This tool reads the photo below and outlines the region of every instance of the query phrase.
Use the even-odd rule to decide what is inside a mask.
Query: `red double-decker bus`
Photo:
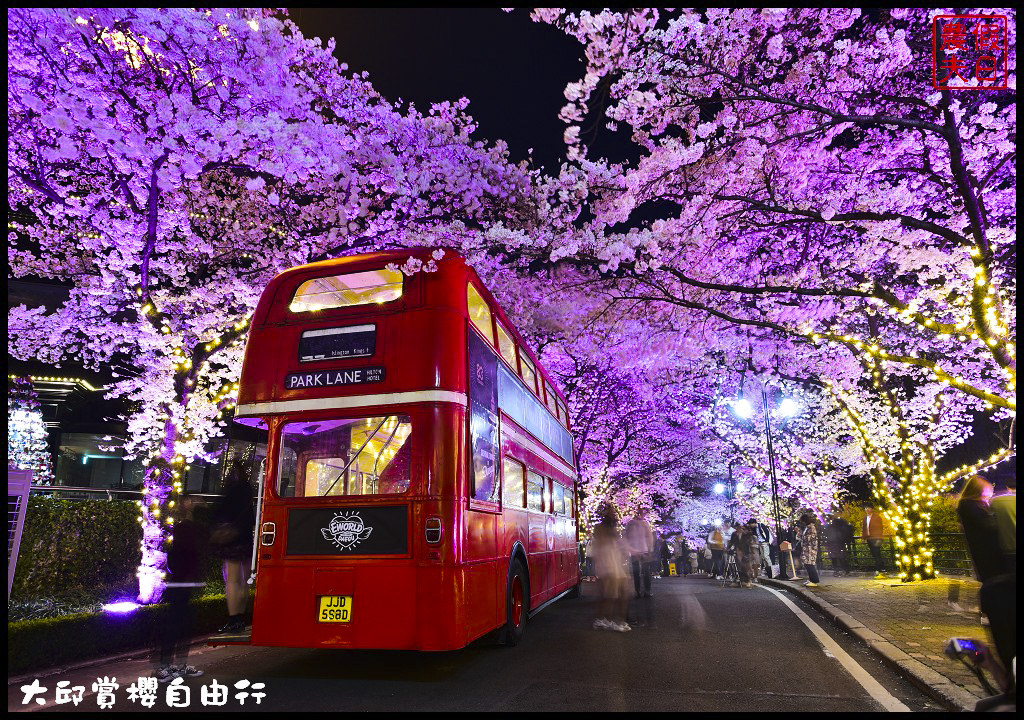
[[[452,650],[500,627],[505,644],[520,641],[528,616],[564,595],[578,593],[580,577],[577,555],[577,473],[565,400],[474,272],[454,251],[445,251],[435,271],[404,276],[396,267],[411,257],[429,264],[431,251],[418,249],[360,255],[293,268],[276,277],[265,290],[254,315],[241,376],[236,421],[267,433],[267,452],[262,484],[252,644],[270,646]]]

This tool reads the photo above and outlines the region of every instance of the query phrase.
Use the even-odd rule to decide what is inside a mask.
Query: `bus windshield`
[[[409,489],[411,457],[408,440],[412,430],[410,418],[404,414],[386,416],[291,422],[282,427],[277,482],[277,490],[280,497],[316,497],[405,493]]]

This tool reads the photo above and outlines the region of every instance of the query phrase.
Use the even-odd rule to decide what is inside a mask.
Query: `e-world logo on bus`
[[[373,529],[372,527],[365,527],[364,522],[357,512],[348,512],[342,511],[335,515],[326,528],[322,528],[321,532],[324,539],[330,541],[341,550],[348,550],[353,548],[361,542],[369,537]]]

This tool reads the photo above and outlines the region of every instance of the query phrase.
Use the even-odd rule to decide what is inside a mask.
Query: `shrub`
[[[137,521],[138,507],[134,501],[114,500],[69,500],[46,497],[29,497],[25,523],[11,598],[17,600],[46,598],[58,602],[75,602],[83,592],[95,597],[95,601],[107,601],[111,596],[102,590],[128,587],[135,583],[135,574],[141,558],[141,527]],[[220,559],[208,553],[204,563],[206,580],[220,580]],[[196,515],[202,522],[210,512],[204,508]]]
[[[45,497],[29,497],[17,568],[12,591],[13,597],[34,597],[57,594],[78,588],[125,583],[133,578],[140,559],[141,528],[137,521],[138,507],[133,501],[101,500],[68,500]]]

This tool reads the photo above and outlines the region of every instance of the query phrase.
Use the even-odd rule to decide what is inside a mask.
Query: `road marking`
[[[762,585],[756,586],[777,596],[812,632],[827,654],[831,653],[857,682],[867,691],[869,695],[887,711],[910,712],[909,708],[890,693],[865,670],[831,637],[815,622],[782,592]]]

